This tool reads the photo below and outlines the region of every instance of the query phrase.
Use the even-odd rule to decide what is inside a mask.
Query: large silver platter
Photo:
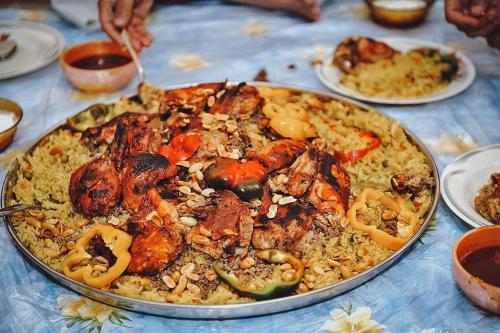
[[[303,307],[332,298],[355,288],[381,273],[389,267],[412,247],[431,222],[436,209],[439,197],[439,186],[435,186],[431,206],[425,217],[424,222],[418,231],[404,246],[382,262],[362,273],[336,284],[302,294],[269,300],[250,303],[226,305],[188,305],[164,303],[141,300],[122,296],[105,291],[93,288],[70,279],[47,266],[32,254],[22,243],[17,236],[9,218],[5,218],[7,229],[13,241],[20,251],[36,266],[62,285],[90,298],[120,308],[149,314],[181,318],[212,319],[225,319],[269,314]],[[335,94],[309,89],[285,85],[255,82],[248,83],[257,86],[266,86],[316,94],[322,96],[331,98],[366,109],[374,110],[369,106]],[[20,166],[15,160],[10,167],[3,184],[1,196],[1,204],[3,208],[12,197],[12,188],[16,181],[16,172]],[[426,162],[432,170],[433,177],[439,185],[439,177],[437,167],[431,154],[422,142],[410,131],[404,127],[403,128],[407,135],[426,157]],[[64,122],[47,132],[26,149],[24,153],[30,153],[49,134],[62,127]],[[166,87],[166,90],[176,89],[193,85],[186,85]]]

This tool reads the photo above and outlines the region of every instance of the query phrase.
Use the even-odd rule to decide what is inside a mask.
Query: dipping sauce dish
[[[377,22],[386,25],[401,27],[414,26],[424,22],[434,1],[428,0],[365,0],[368,4],[372,18]]]
[[[500,225],[494,225],[477,228],[470,231],[457,240],[453,249],[452,258],[453,275],[457,283],[468,298],[474,303],[487,310],[500,315],[500,285],[499,281],[500,269]]]
[[[6,99],[0,98],[0,152],[6,149],[11,143],[15,135],[17,128],[17,126],[21,120],[23,113],[21,107],[17,104],[11,101]]]
[[[75,45],[61,54],[60,62],[64,72],[68,80],[72,85],[81,90],[91,92],[110,92],[118,90],[129,84],[136,74],[136,69],[131,57],[127,50],[119,45],[111,41],[93,41],[82,44]]]

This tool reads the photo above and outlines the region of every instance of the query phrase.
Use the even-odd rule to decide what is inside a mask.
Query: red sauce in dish
[[[92,70],[96,70],[107,69],[121,66],[128,63],[133,60],[126,56],[118,54],[106,54],[102,55],[93,55],[84,57],[77,60],[71,63],[71,66],[76,67],[82,69]]]
[[[472,275],[478,277],[487,283],[495,286],[500,287],[500,246],[493,246],[491,247],[485,247],[467,254],[461,261],[462,266]]]

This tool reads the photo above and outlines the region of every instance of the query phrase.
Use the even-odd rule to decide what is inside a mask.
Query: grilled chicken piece
[[[220,91],[224,89],[225,83],[204,83],[206,84],[201,84],[191,87],[177,89],[169,91],[161,103],[160,109],[163,112],[172,112],[170,113],[180,112],[197,114],[203,111],[207,108],[207,101],[210,96],[215,96]]]
[[[130,248],[131,260],[127,269],[129,273],[136,274],[149,274],[151,275],[159,273],[167,267],[170,263],[174,261],[183,250],[183,240],[178,228],[174,223],[168,222],[160,226],[155,224],[151,221],[139,223],[132,223],[139,226],[140,230],[135,234]]]
[[[145,216],[157,208],[162,199],[158,191],[157,186],[160,182],[164,181],[176,175],[178,168],[167,160],[163,155],[148,153],[138,153],[138,154],[125,160],[121,174],[123,199],[122,206],[133,215],[139,213],[143,216]]]
[[[269,171],[280,169],[289,165],[301,154],[306,150],[306,146],[304,141],[292,139],[282,139],[271,142],[263,147],[262,149],[257,152],[249,152],[246,157],[248,159],[255,159],[260,161],[267,167]]]
[[[350,178],[348,174],[338,161],[330,154],[324,151],[320,151],[319,156],[319,169],[315,179],[310,188],[306,196],[307,200],[317,209],[326,214],[335,214],[341,217],[345,216],[350,192]]]
[[[81,166],[73,173],[70,179],[69,190],[69,195],[74,208],[78,212],[90,217],[108,215],[111,209],[118,204],[120,197],[120,181],[118,173],[113,164],[111,158],[105,155]]]
[[[241,83],[236,86],[226,87],[224,94],[218,98],[213,106],[211,106],[209,112],[211,113],[232,114],[236,115],[241,114],[252,114],[260,110],[264,104],[264,100],[260,95],[258,91],[255,87],[246,85],[245,83]]]
[[[412,195],[418,195],[422,191],[426,189],[430,189],[435,186],[435,182],[434,178],[422,174],[412,175],[396,174],[391,179],[391,186],[395,193],[402,194],[408,193]]]
[[[143,115],[143,117],[124,118],[117,123],[114,139],[109,148],[109,152],[118,170],[122,169],[123,161],[130,156],[133,156],[140,152],[147,152],[156,153],[161,145],[161,134],[146,123],[154,118],[149,115]]]
[[[398,52],[385,43],[366,37],[349,37],[342,41],[337,47],[334,53],[333,65],[337,66],[341,71],[348,73],[360,63],[372,63],[382,59],[391,58]]]
[[[286,189],[289,194],[295,197],[300,197],[305,194],[313,183],[318,172],[320,159],[320,152],[317,148],[313,148],[306,151],[300,156],[295,161],[291,166],[290,169],[288,181],[286,184]]]
[[[250,210],[232,191],[218,191],[211,202],[204,206],[196,208],[192,211],[198,220],[198,223],[191,231],[187,238],[191,240],[192,247],[215,258],[225,257],[235,255],[244,256],[250,243],[253,230],[253,219],[250,215]],[[198,240],[202,237],[209,238],[209,244],[204,244]],[[203,228],[209,231],[208,237],[206,232],[200,229]]]
[[[275,218],[269,219],[267,216],[269,208],[272,204],[271,199],[271,192],[269,186],[266,185],[262,200],[262,204],[255,222],[252,238],[252,245],[257,249],[266,249],[273,248],[284,249],[288,251],[293,251],[301,240],[312,227],[314,211],[313,207],[305,203],[296,202],[286,205],[279,205]]]
[[[92,146],[97,147],[104,143],[109,144],[113,141],[116,131],[118,123],[123,123],[126,127],[133,122],[147,122],[152,116],[147,114],[135,113],[130,113],[128,112],[114,118],[108,122],[100,126],[89,128],[82,133],[81,140],[85,143]]]

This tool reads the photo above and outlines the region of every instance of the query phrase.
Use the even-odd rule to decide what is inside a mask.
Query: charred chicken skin
[[[298,156],[306,150],[306,146],[304,141],[292,139],[280,139],[272,142],[266,145],[260,150],[256,152],[249,152],[246,157],[250,159],[255,159],[263,163],[269,171],[280,169],[293,163]]]
[[[328,214],[336,214],[341,217],[345,215],[350,191],[350,177],[334,156],[324,151],[321,151],[316,148],[312,148],[303,153],[291,166],[289,179],[286,185],[287,192],[295,197],[299,197],[305,194],[305,198],[317,209],[322,212]]]
[[[120,181],[118,173],[114,166],[110,157],[106,155],[80,166],[72,175],[70,179],[69,192],[71,201],[76,211],[90,217],[108,215],[111,209],[118,204],[120,197]]]
[[[267,216],[269,208],[272,204],[269,186],[266,186],[262,200],[262,204],[255,222],[252,238],[252,245],[257,249],[264,249],[277,248],[289,251],[293,251],[306,234],[312,227],[314,209],[310,204],[296,202],[286,205],[279,206],[275,217],[271,218]]]
[[[193,228],[188,236],[191,240],[191,246],[198,250],[208,254],[215,258],[236,255],[244,256],[250,243],[253,230],[253,219],[250,215],[250,210],[233,192],[224,190],[217,192],[212,201],[206,205],[193,210],[193,214],[198,220],[198,224]],[[201,228],[205,228],[202,232]]]
[[[160,147],[162,138],[160,134],[152,129],[147,123],[148,120],[152,119],[151,115],[146,117],[130,118],[129,117],[125,118],[118,122],[112,143],[109,147],[109,153],[113,160],[117,169],[121,170],[124,160],[130,156],[133,156],[140,152],[147,152],[156,153]]]
[[[334,54],[333,64],[344,72],[348,73],[359,64],[364,63],[372,63],[382,59],[392,58],[398,52],[385,43],[366,37],[349,37],[341,42],[337,47]]]
[[[138,154],[125,160],[121,175],[123,200],[122,205],[127,211],[133,215],[140,213],[143,217],[156,209],[162,200],[157,188],[157,184],[176,175],[178,168],[167,160],[163,155],[148,153],[138,153]]]
[[[207,83],[205,84],[201,84],[191,87],[176,89],[168,92],[163,100],[162,100],[160,108],[163,112],[180,112],[197,114],[208,109],[207,103],[210,96],[214,96],[225,88],[225,83]]]
[[[130,248],[131,260],[127,269],[129,273],[138,274],[145,274],[150,275],[159,273],[169,265],[183,251],[183,241],[179,230],[175,223],[168,221],[162,225],[157,225],[150,221],[139,223],[139,230],[134,232],[132,244]]]
[[[234,114],[252,114],[258,111],[262,108],[264,101],[255,87],[249,86],[243,83],[236,86],[226,87],[225,93],[218,98],[213,105],[209,105],[210,108],[209,113]]]
[[[94,146],[98,146],[102,144],[109,144],[114,140],[116,131],[119,124],[124,124],[126,127],[134,122],[142,122],[144,123],[151,119],[152,115],[137,113],[130,113],[128,112],[114,118],[108,122],[100,126],[94,127],[89,128],[83,132],[81,140],[85,143]]]

